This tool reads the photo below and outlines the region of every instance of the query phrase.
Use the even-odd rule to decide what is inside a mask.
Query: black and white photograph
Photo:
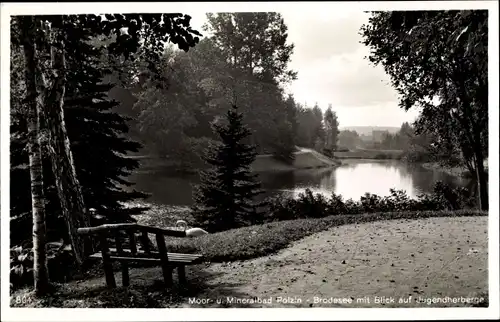
[[[1,129],[2,321],[278,320],[474,318],[499,319],[498,208],[498,3],[488,1],[300,2],[2,3],[1,22]]]

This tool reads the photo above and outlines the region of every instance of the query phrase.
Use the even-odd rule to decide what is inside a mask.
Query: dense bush
[[[382,212],[407,211],[426,211],[471,209],[475,207],[475,200],[467,189],[462,187],[453,188],[441,182],[436,182],[432,193],[418,195],[416,199],[410,198],[405,191],[392,189],[389,196],[381,196],[374,194],[367,193],[358,200],[349,199],[345,200],[341,196],[334,193],[328,198],[321,194],[314,194],[311,190],[307,189],[296,198],[279,196],[268,199],[265,204],[267,205],[269,211],[260,211],[253,216],[252,224],[307,218],[321,218],[332,215],[347,214],[356,214]]]
[[[389,196],[382,197],[375,194],[366,193],[358,202],[350,199],[344,201],[342,197],[333,193],[330,199],[326,199],[323,195],[319,194],[314,195],[312,191],[308,189],[296,199],[279,196],[271,199],[270,204],[271,220],[276,221],[303,218],[319,218],[337,214],[353,214],[398,211],[454,210],[473,208],[475,204],[474,198],[470,196],[469,191],[465,188],[452,188],[441,182],[436,182],[433,193],[429,194],[421,194],[415,199],[410,199],[404,191],[391,189]]]

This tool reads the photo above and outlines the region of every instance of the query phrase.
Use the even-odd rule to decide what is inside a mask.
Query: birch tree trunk
[[[86,243],[77,233],[77,228],[90,226],[90,220],[86,212],[82,190],[77,176],[65,123],[64,112],[64,100],[66,81],[65,44],[64,31],[55,30],[51,30],[51,36],[52,40],[51,49],[51,54],[53,77],[52,87],[46,93],[43,108],[49,134],[48,148],[51,159],[52,168],[63,214],[68,228],[68,233],[77,264],[82,265],[86,254],[93,251],[92,243]]]
[[[36,26],[33,17],[23,17],[21,26],[23,35],[22,40],[24,54],[27,97],[28,148],[29,150],[29,161],[31,184],[33,226],[33,247],[34,261],[33,265],[34,279],[34,287],[37,295],[42,295],[47,292],[49,283],[48,274],[46,248],[45,200],[43,186],[43,172],[41,152],[40,109],[37,99],[36,76],[36,51],[35,38]]]

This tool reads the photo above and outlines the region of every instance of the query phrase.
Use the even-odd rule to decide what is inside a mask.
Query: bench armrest
[[[87,235],[96,234],[104,232],[110,232],[122,230],[131,230],[131,229],[145,232],[155,234],[161,234],[165,236],[178,237],[186,237],[185,231],[174,230],[168,229],[164,229],[150,226],[146,226],[133,223],[124,223],[120,224],[106,224],[94,227],[78,228],[77,233],[81,235]]]

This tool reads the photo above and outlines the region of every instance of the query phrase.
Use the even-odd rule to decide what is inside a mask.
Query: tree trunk
[[[67,224],[69,237],[77,264],[80,265],[84,262],[85,255],[93,251],[93,244],[84,244],[83,240],[78,236],[76,230],[81,227],[86,227],[90,226],[90,220],[86,212],[82,191],[77,177],[69,140],[65,124],[64,111],[64,101],[66,77],[65,72],[66,67],[65,60],[65,42],[56,31],[54,42],[51,47],[52,68],[55,75],[52,86],[46,94],[44,104],[44,108],[49,134],[49,152],[62,212]],[[55,44],[60,47],[56,48]]]
[[[474,161],[474,157],[470,156],[470,153],[468,153],[469,149],[465,149],[463,144],[461,150],[461,154],[460,156],[465,166],[469,172],[471,176],[474,176],[476,172]]]
[[[36,48],[34,39],[36,27],[34,21],[31,17],[24,17],[22,21],[23,43],[25,66],[25,76],[27,95],[27,111],[29,159],[32,201],[33,233],[33,253],[34,257],[33,268],[35,293],[38,295],[44,295],[48,290],[49,283],[46,250],[45,200],[43,186],[43,172],[41,151],[40,110],[37,101],[36,74],[36,60],[35,56]]]
[[[462,103],[465,115],[465,119],[459,118],[465,132],[467,141],[462,144],[468,144],[471,148],[470,154],[472,154],[475,165],[475,172],[476,176],[479,206],[479,210],[488,210],[488,187],[487,178],[484,167],[484,159],[482,142],[481,138],[481,134],[484,128],[478,124],[476,119],[474,116],[474,111],[470,109],[473,106],[465,84],[462,80],[467,79],[468,75],[462,71],[468,70],[463,65],[461,68],[455,70],[455,79],[459,80],[459,91],[456,96],[459,96]],[[463,147],[462,148],[464,152],[468,150]],[[476,118],[478,115],[479,111],[476,111]]]
[[[476,169],[476,174],[478,194],[479,206],[480,210],[488,210],[489,206],[488,193],[488,184],[487,177],[484,166],[484,158],[482,152],[479,147],[475,153]]]

